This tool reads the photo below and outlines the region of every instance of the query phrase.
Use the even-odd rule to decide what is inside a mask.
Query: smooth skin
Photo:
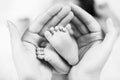
[[[108,20],[107,23],[111,24],[111,25],[107,25],[109,26],[109,28],[107,27],[105,31],[104,29],[105,35],[105,37],[103,41],[98,42],[93,46],[90,49],[86,54],[83,58],[79,64],[73,67],[72,68],[68,76],[70,80],[75,80],[79,79],[88,80],[95,80],[90,78],[92,77],[90,76],[95,76],[94,78],[98,79],[99,74],[97,75],[94,74],[99,73],[101,73],[100,72],[108,58],[110,54],[110,50],[112,49],[112,45],[114,44],[117,34],[113,26],[112,27],[112,21],[110,20]],[[18,70],[18,75],[19,73],[22,77],[29,73],[35,74],[34,76],[38,78],[36,79],[40,79],[39,75],[41,73],[40,66],[43,66],[44,70],[43,68],[42,71],[46,70],[48,74],[48,78],[45,73],[47,79],[49,78],[50,79],[51,72],[50,68],[46,67],[42,65],[39,65],[39,63],[35,57],[35,54],[29,54],[29,53],[28,50],[24,49],[24,48],[21,42],[21,37],[19,36],[20,34],[18,29],[18,32],[14,25],[10,22],[9,24],[10,26],[10,30],[12,41],[13,51],[14,57],[15,55],[19,57],[16,58],[17,61],[16,62],[18,66],[17,68],[21,71],[19,72]],[[75,6],[76,5],[72,5],[72,9],[76,10],[76,9],[80,12],[74,11],[72,12],[77,13],[77,17],[82,15],[81,19],[85,22],[84,23],[88,24],[88,22],[91,24],[87,26],[93,30],[98,30],[98,25],[99,26],[97,22],[88,14],[80,8]],[[29,44],[29,47],[31,51],[30,53],[35,51],[35,47],[31,44],[27,43],[26,42],[27,46]],[[81,12],[86,14],[87,15],[81,14],[81,13]],[[97,49],[97,51],[95,54],[95,50]],[[24,70],[27,71],[29,72],[24,72]],[[23,65],[23,67],[21,68],[21,65]],[[106,49],[105,53],[104,50],[104,49]],[[103,48],[103,52],[101,51]],[[93,75],[89,74],[90,73],[92,73],[92,74]],[[35,26],[38,25],[37,23]],[[100,66],[97,65],[98,63]],[[33,64],[30,63],[33,62]],[[96,26],[94,27],[91,26]],[[17,62],[20,61],[22,62]],[[26,66],[27,63],[27,68]],[[95,73],[92,72],[97,72]],[[82,75],[83,77],[80,76]],[[89,79],[84,79],[87,78]],[[90,21],[88,21],[89,19]],[[32,28],[31,30],[33,30]],[[92,52],[93,50],[93,54]],[[100,53],[98,53],[99,51]],[[26,54],[27,52],[28,54]],[[99,56],[97,55],[99,54]],[[94,63],[95,65],[93,65]],[[99,66],[99,70],[98,68]],[[21,69],[23,68],[25,69]],[[37,28],[36,29],[37,31]],[[39,33],[39,30],[38,31]],[[14,44],[15,43],[17,44]],[[21,61],[22,60],[24,61]],[[28,65],[29,64],[31,65]],[[24,73],[26,74],[23,74]],[[77,75],[74,75],[75,74]],[[30,76],[31,78],[31,75]]]
[[[56,25],[57,22],[59,26],[60,25],[64,25],[63,26],[67,25],[72,18],[70,15],[69,17],[70,9],[67,5],[65,8],[62,7],[64,6],[58,5],[52,8],[42,16],[42,19],[41,16],[36,19],[30,26],[29,29],[22,25],[21,27],[19,26],[20,28],[13,23],[9,21],[8,23],[9,25],[9,30],[11,35],[11,39],[13,51],[13,56],[17,71],[18,71],[18,75],[20,80],[24,80],[28,79],[39,80],[39,79],[44,80],[51,80],[52,75],[52,71],[51,67],[47,66],[40,61],[36,58],[36,46],[35,46],[32,44],[28,42],[24,41],[23,42],[23,37],[26,30],[27,29],[31,32],[38,34],[40,31],[41,33],[42,35],[42,31],[40,30],[44,30],[42,29],[47,23],[47,26],[52,25]],[[65,10],[63,9],[67,9],[68,10]],[[51,22],[48,21],[51,20]],[[53,22],[55,21],[56,23]]]
[[[117,37],[118,33],[115,28],[113,23],[111,19],[107,19],[106,24],[106,29],[103,29],[103,30],[105,34],[105,38],[104,36],[103,40],[96,41],[86,52],[84,56],[81,60],[77,65],[72,67],[68,77],[69,79],[70,80],[81,80],[79,79],[84,80],[100,80],[100,74],[105,64],[108,59],[111,52],[113,46]],[[87,26],[87,29],[91,32],[96,32],[101,31],[101,28],[97,21],[90,15],[82,9],[79,7],[73,4],[71,4],[72,10],[74,14],[76,14],[75,16],[81,19],[83,23]],[[87,31],[86,33],[88,33]]]

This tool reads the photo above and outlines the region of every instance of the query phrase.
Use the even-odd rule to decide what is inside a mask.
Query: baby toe
[[[46,31],[44,34],[44,35],[49,42],[50,38],[51,40],[52,34],[50,31]]]
[[[36,56],[40,59],[44,59],[45,57],[45,55],[38,55]]]
[[[59,29],[59,27],[57,25],[55,28],[55,31],[58,31]]]
[[[61,26],[59,28],[60,31],[63,31],[63,28],[65,27]]]
[[[51,26],[50,30],[53,35],[55,32],[56,32],[53,26],[52,28]]]

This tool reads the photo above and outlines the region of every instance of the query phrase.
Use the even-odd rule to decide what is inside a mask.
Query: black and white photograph
[[[120,0],[0,0],[0,80],[120,80]]]

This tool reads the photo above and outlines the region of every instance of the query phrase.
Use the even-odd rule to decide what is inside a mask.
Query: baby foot
[[[45,48],[37,48],[37,56],[39,59],[43,59],[49,63],[51,65],[52,65],[56,72],[60,73],[61,74],[67,74],[69,72],[70,66],[69,65],[64,62],[66,61],[62,61],[64,60],[55,52],[56,51],[52,48],[53,47],[48,44]]]
[[[55,28],[51,27],[53,28],[50,28],[50,31],[46,31],[45,34],[46,39],[50,42],[50,43],[62,57],[71,65],[73,65],[77,64],[79,60],[78,55],[78,47],[76,42],[74,38],[71,36],[70,35],[67,28],[63,28],[62,26],[56,26]]]

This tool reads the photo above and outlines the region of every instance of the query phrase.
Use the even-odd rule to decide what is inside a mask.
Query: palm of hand
[[[98,75],[100,75],[100,73],[104,66],[111,52],[112,48],[113,45],[117,37],[117,34],[115,30],[114,32],[115,28],[114,30],[112,27],[113,31],[112,30],[106,34],[105,38],[102,42],[102,40],[96,41],[90,45],[89,49],[87,47],[87,52],[86,50],[85,53],[81,60],[77,65],[72,67],[68,77],[69,77],[70,80],[78,79],[82,79],[81,76],[81,75],[85,77],[84,75],[87,74],[94,76],[97,75],[99,77]],[[87,45],[83,47],[86,48],[87,46]],[[81,49],[80,47],[79,52]],[[76,78],[74,77],[79,76]]]
[[[81,38],[81,34],[82,32],[82,35],[88,33],[86,34],[90,35],[85,38],[84,37],[81,39],[79,40],[78,38],[77,42],[80,44],[79,48],[79,52],[84,52],[85,50],[85,52],[84,56],[79,56],[82,57],[81,61],[76,65],[72,67],[68,77],[69,77],[70,80],[83,79],[79,77],[84,74],[88,74],[93,76],[100,74],[100,73],[106,62],[109,56],[112,49],[112,47],[117,37],[117,33],[118,34],[111,20],[112,19],[108,19],[106,23],[107,24],[106,29],[103,29],[103,30],[105,34],[105,38],[104,36],[103,40],[98,40],[101,38],[99,38],[96,40],[92,39],[95,37],[91,37],[91,33],[98,32],[98,33],[101,32],[100,26],[92,16],[87,13],[77,6],[76,7],[73,3],[72,6],[71,4],[72,8],[72,9],[74,13],[77,18],[80,18],[80,22],[82,20],[83,23],[86,24],[88,31],[84,29],[83,29],[83,25],[80,29],[78,28],[82,25],[77,23],[79,19],[73,19],[75,24],[77,24],[77,29],[80,30],[82,29],[82,31],[78,31],[80,32],[79,34],[80,38]],[[81,43],[82,44],[85,43],[89,43],[87,44],[83,46],[83,45],[81,47]],[[90,41],[93,40],[93,41],[94,42],[90,43],[86,41]],[[101,36],[103,35],[99,35],[97,36]]]
[[[13,23],[9,22],[9,24],[11,36],[12,40],[11,38],[13,50],[13,56],[16,66],[16,67],[18,71],[19,69],[18,74],[22,76],[22,78],[34,79],[35,78],[41,79],[48,78],[50,77],[51,79],[51,69],[45,65],[40,62],[36,57],[36,47],[34,45],[27,42],[23,42],[22,39],[23,35],[21,31],[20,33],[20,30],[16,30],[18,29],[17,26],[16,27]],[[48,74],[48,77],[44,76],[44,75]],[[23,25],[22,27],[24,27]],[[19,57],[16,57],[17,56]]]

